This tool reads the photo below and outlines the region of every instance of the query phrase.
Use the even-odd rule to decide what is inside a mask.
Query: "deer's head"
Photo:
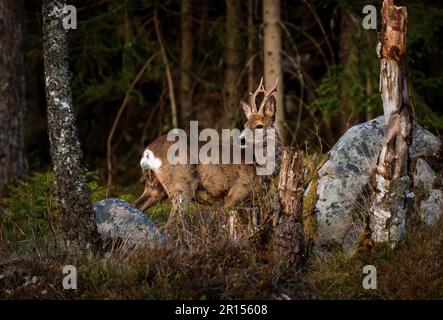
[[[253,143],[260,143],[267,140],[267,129],[274,129],[276,106],[276,101],[273,95],[277,90],[278,82],[278,77],[273,87],[267,91],[264,87],[263,83],[263,79],[262,77],[259,85],[255,92],[250,92],[250,103],[247,103],[241,100],[241,104],[247,119],[247,121],[244,126],[245,130],[240,134],[238,143],[242,149],[255,144]],[[257,98],[260,95],[264,95],[258,108],[257,106]],[[262,139],[264,141],[256,141]]]

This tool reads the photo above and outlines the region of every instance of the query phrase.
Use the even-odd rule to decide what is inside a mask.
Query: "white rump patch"
[[[146,149],[143,154],[143,156],[140,162],[140,166],[144,169],[148,169],[149,168],[153,170],[153,171],[157,171],[161,166],[162,165],[162,161],[158,158],[156,158],[154,154],[151,150],[147,149]]]

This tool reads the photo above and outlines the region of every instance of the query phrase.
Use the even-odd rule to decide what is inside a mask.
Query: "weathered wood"
[[[48,120],[48,131],[51,148],[51,155],[55,178],[57,201],[61,216],[61,228],[69,245],[82,248],[97,248],[100,243],[95,221],[95,215],[90,200],[90,195],[81,161],[82,153],[76,127],[76,119],[74,109],[70,82],[71,76],[69,71],[67,37],[66,32],[62,25],[64,0],[44,0],[42,5],[43,23],[43,51],[45,74],[46,93]]]
[[[409,94],[405,71],[407,24],[408,17],[406,7],[395,6],[392,0],[385,0],[383,4],[382,13],[381,45],[379,54],[381,62],[380,89],[387,126],[385,141],[378,161],[375,180],[376,188],[370,212],[371,227],[373,240],[378,242],[389,241],[395,242],[403,238],[406,228],[406,219],[409,210],[408,197],[410,193],[411,181],[409,174],[409,150],[414,120]]]
[[[23,179],[26,175],[27,164],[24,149],[24,122],[25,104],[24,81],[24,35],[23,31],[24,27],[24,0],[2,0],[0,3],[0,196],[7,186],[16,179]]]
[[[302,151],[295,151],[289,148],[284,148],[282,163],[278,188],[278,197],[281,209],[275,212],[273,243],[273,249],[274,261],[279,265],[285,265],[292,268],[298,268],[302,265],[305,251],[305,242],[303,222],[302,218],[303,204],[303,192],[304,176],[303,155]]]

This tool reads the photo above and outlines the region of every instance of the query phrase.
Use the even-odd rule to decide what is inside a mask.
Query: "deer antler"
[[[273,93],[277,91],[278,83],[278,78],[276,78],[276,81],[273,87],[268,91],[265,90],[263,82],[263,78],[262,76],[260,82],[255,92],[250,92],[249,94],[251,95],[250,102],[250,107],[252,108],[252,112],[257,113],[263,112],[264,111],[264,107],[269,99],[272,95]],[[265,93],[262,101],[258,109],[257,110],[256,101],[257,95],[261,93]]]
[[[275,83],[271,89],[269,91],[265,91],[263,86],[263,88],[264,96],[262,101],[258,110],[258,113],[262,113],[267,102],[275,91],[276,93],[277,91],[278,84],[279,80],[277,76]]]
[[[250,101],[250,105],[252,109],[252,112],[257,113],[258,111],[257,107],[256,106],[256,98],[258,94],[262,92],[265,93],[265,90],[263,84],[263,78],[262,76],[259,84],[255,92],[251,92],[249,93],[251,96]]]

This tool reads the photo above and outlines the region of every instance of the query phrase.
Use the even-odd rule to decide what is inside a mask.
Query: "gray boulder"
[[[368,209],[369,194],[368,190],[369,180],[376,167],[378,156],[381,150],[385,133],[385,120],[383,115],[373,120],[354,126],[348,130],[334,146],[329,153],[329,158],[319,170],[316,190],[312,190],[312,184],[308,188],[306,193],[315,191],[317,195],[317,200],[314,207],[317,222],[319,239],[320,243],[333,241],[341,244],[352,243],[358,233],[356,229],[360,228]],[[413,133],[413,140],[410,150],[410,155],[414,159],[421,157],[431,156],[438,152],[441,146],[440,140],[428,131],[417,125]],[[420,159],[417,163],[416,172],[417,184],[427,189],[429,195],[436,176],[432,169],[424,160]],[[435,197],[428,201],[433,204],[437,201]],[[428,212],[424,208],[423,212]]]
[[[416,161],[414,173],[414,184],[416,188],[423,190],[430,190],[432,189],[434,184],[437,179],[437,175],[436,173],[428,163],[424,160],[420,158]]]
[[[163,237],[159,229],[143,213],[125,201],[120,199],[112,198],[98,201],[93,205],[96,215],[96,221],[99,232],[102,238],[107,240],[118,239],[131,246],[136,245],[134,246],[149,244],[155,242],[163,242]]]
[[[436,223],[443,214],[443,190],[433,189],[430,193],[428,197],[423,200],[420,204],[419,213],[421,218],[427,225],[431,225]]]

